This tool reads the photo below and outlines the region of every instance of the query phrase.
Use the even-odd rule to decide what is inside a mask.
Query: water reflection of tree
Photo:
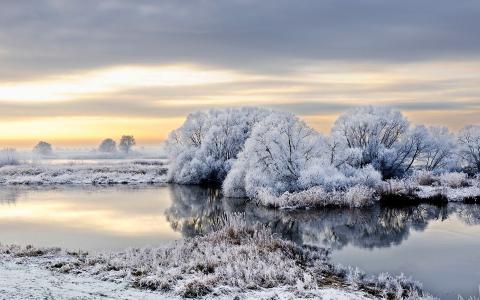
[[[480,205],[476,204],[450,204],[449,207],[450,212],[455,214],[458,218],[468,225],[480,225]]]
[[[241,206],[237,206],[234,202],[244,202],[242,201],[234,201],[237,199],[232,199],[232,201],[224,201],[219,190],[204,188],[197,186],[170,185],[170,190],[172,197],[172,206],[166,210],[165,214],[173,229],[181,232],[184,236],[189,237],[206,233],[222,226],[227,214],[242,211]]]
[[[17,188],[13,187],[3,187],[5,188],[0,188],[0,205],[11,205],[16,203],[21,193],[21,190]]]
[[[371,248],[388,247],[399,244],[408,238],[411,230],[423,231],[431,220],[445,220],[455,213],[460,219],[469,224],[480,224],[480,206],[458,204],[440,207],[426,204],[407,207],[385,207],[377,206],[366,208],[349,209],[345,208],[331,208],[313,211],[279,211],[244,203],[244,201],[236,199],[223,198],[218,190],[212,189],[206,189],[194,186],[183,186],[175,185],[170,187],[173,201],[171,207],[166,211],[167,219],[175,230],[181,231],[186,238],[199,234],[203,234],[222,226],[226,215],[240,212],[244,213],[246,222],[251,224],[259,222],[271,228],[273,232],[287,239],[303,244],[331,247],[335,249],[339,249],[349,244],[363,248]]]

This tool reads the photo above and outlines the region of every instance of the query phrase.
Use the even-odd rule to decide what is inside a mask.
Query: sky
[[[364,104],[389,105],[401,110],[412,122],[430,125],[445,125],[455,131],[467,124],[480,124],[480,1],[411,0],[399,1],[370,0],[228,1],[144,1],[85,0],[79,1],[41,0],[3,0],[0,12],[0,147],[31,147],[39,140],[47,140],[55,146],[97,145],[103,138],[118,138],[123,134],[134,134],[139,144],[157,144],[166,138],[171,130],[181,125],[188,113],[203,108],[253,105],[292,112],[299,115],[313,127],[326,133],[337,116],[350,107]]]

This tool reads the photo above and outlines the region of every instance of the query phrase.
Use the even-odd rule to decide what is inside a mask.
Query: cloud
[[[260,1],[165,1],[113,1],[62,1],[29,0],[3,2],[0,14],[0,39],[4,56],[0,63],[3,76],[38,76],[47,72],[55,73],[70,69],[78,69],[121,64],[163,64],[189,62],[226,68],[268,72],[287,71],[291,65],[307,64],[311,61],[330,61],[407,62],[423,60],[477,58],[480,51],[480,36],[475,29],[480,28],[480,2],[472,0],[454,2],[445,0],[405,1],[353,0],[301,1],[272,0]]]
[[[106,1],[9,0],[2,2],[0,16],[0,128],[11,128],[12,123],[24,133],[42,127],[51,137],[66,118],[79,118],[78,124],[74,122],[68,127],[86,131],[98,125],[110,128],[105,134],[114,135],[126,129],[117,118],[143,120],[152,136],[163,136],[187,114],[193,110],[211,107],[254,105],[294,112],[323,127],[338,113],[355,105],[370,104],[392,105],[406,112],[419,121],[426,115],[435,123],[441,122],[458,127],[468,122],[479,122],[475,115],[480,109],[480,36],[477,32],[480,27],[480,2],[472,0],[455,2],[444,0],[402,1],[364,0],[310,0],[290,1],[284,0],[182,1],[170,0]],[[168,119],[157,131],[155,118]],[[448,116],[453,111],[458,117],[454,119]],[[54,122],[46,122],[50,118],[59,118]]]

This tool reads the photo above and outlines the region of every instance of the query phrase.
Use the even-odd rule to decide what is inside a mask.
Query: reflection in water
[[[3,204],[15,204],[21,193],[21,190],[17,188],[0,188],[0,205]]]
[[[253,224],[258,222],[266,225],[282,237],[302,244],[330,247],[334,249],[340,249],[349,244],[363,248],[378,248],[398,245],[408,237],[411,230],[423,231],[431,220],[445,220],[454,212],[471,224],[479,223],[480,209],[458,204],[441,207],[426,204],[416,206],[397,208],[376,206],[367,208],[333,208],[311,211],[283,211],[273,210],[247,203],[241,199],[223,198],[218,190],[187,186],[173,185],[170,188],[172,199],[172,205],[166,212],[167,219],[171,224],[173,229],[181,232],[183,236],[190,237],[212,231],[223,223],[226,215],[240,212],[244,213],[247,223]]]
[[[296,243],[328,247],[333,249],[332,258],[334,262],[356,266],[368,272],[376,274],[386,271],[397,274],[404,273],[422,282],[426,289],[442,299],[457,299],[458,293],[465,296],[477,294],[480,275],[480,256],[477,251],[480,247],[480,205],[452,204],[440,207],[427,204],[400,208],[376,206],[362,209],[334,208],[311,211],[279,211],[256,206],[241,200],[224,198],[215,190],[202,189],[198,187],[170,186],[172,205],[166,212],[167,219],[174,230],[181,232],[183,236],[188,237],[206,233],[222,225],[226,215],[239,212],[245,215],[246,222],[251,224],[259,222],[269,227],[277,234]]]
[[[180,238],[180,234],[172,230],[163,213],[170,205],[168,188],[162,187],[145,187],[137,188],[125,186],[110,186],[104,187],[4,187],[0,189],[0,243],[31,244],[39,246],[59,246],[72,249],[101,250],[119,250],[134,246],[144,246],[148,244],[159,244]]]
[[[184,237],[192,237],[196,235],[207,233],[214,230],[223,224],[227,213],[243,212],[244,206],[242,205],[245,201],[241,199],[223,199],[218,189],[209,189],[196,186],[170,185],[169,188],[171,193],[172,203],[170,207],[165,211],[166,217],[174,230],[181,232]]]

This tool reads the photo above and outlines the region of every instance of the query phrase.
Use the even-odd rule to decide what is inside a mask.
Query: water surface
[[[480,275],[480,205],[450,204],[442,207],[426,205],[398,208],[376,206],[362,209],[349,209],[341,208],[299,212],[271,210],[246,203],[243,199],[224,199],[218,190],[201,188],[196,186],[167,185],[163,186],[134,188],[125,186],[49,188],[4,187],[0,189],[0,242],[46,246],[59,246],[71,249],[86,249],[91,251],[120,250],[129,247],[164,244],[180,238],[203,234],[222,226],[225,214],[242,213],[249,224],[259,222],[268,226],[278,235],[297,243],[332,248],[332,261],[343,264],[357,266],[369,273],[376,274],[386,271],[396,274],[403,273],[423,282],[425,289],[444,299],[457,299],[458,294],[466,296],[478,294]]]

